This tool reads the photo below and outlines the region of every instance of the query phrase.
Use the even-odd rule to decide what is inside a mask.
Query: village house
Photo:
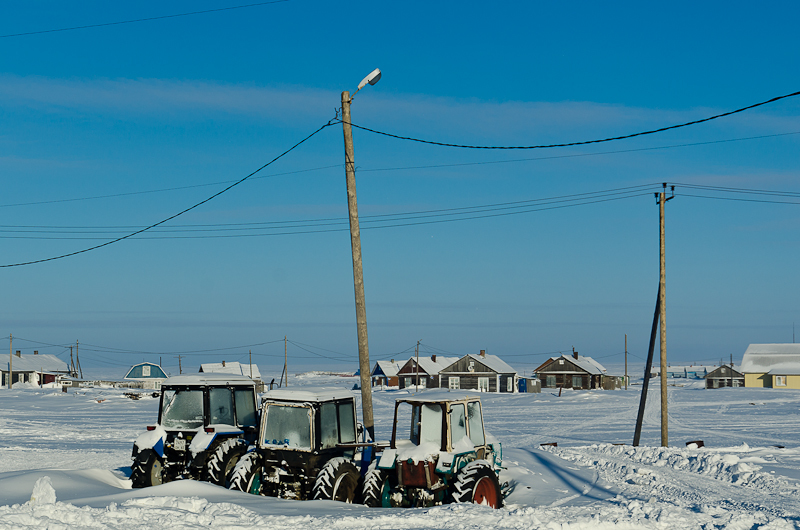
[[[744,387],[800,389],[800,344],[785,343],[783,344],[750,344],[743,356],[740,370],[744,375]]]
[[[168,376],[158,364],[143,362],[133,366],[123,378],[123,380],[128,381],[135,382],[135,386],[145,389],[160,389],[162,383]]]
[[[607,375],[607,370],[599,363],[590,357],[579,355],[574,349],[572,356],[566,355],[550,358],[534,370],[534,374],[542,381],[542,388],[602,389],[616,389],[620,388],[621,377]]]
[[[430,357],[419,357],[419,365],[417,365],[415,356],[405,362],[398,372],[398,381],[400,389],[409,388],[414,388],[418,385],[421,388],[439,388],[439,372],[459,359],[455,357],[438,357],[435,354]]]
[[[743,387],[745,384],[744,374],[734,369],[733,366],[722,365],[711,371],[706,376],[706,389],[730,387]]]
[[[441,370],[439,377],[439,387],[454,390],[477,390],[481,392],[506,392],[513,393],[517,391],[517,372],[497,356],[486,354],[485,350],[481,350],[479,355],[468,354]]]
[[[377,361],[371,373],[372,386],[378,386],[399,387],[398,373],[401,368],[403,363],[397,362],[393,359],[389,361]]]
[[[13,376],[13,383],[32,383],[40,385],[57,382],[66,377],[77,377],[77,373],[70,370],[68,364],[51,354],[39,354],[37,349],[32,355],[24,355],[18,350],[11,358],[9,363],[5,363],[5,367],[0,369],[2,376],[2,386],[8,386],[9,380],[9,367]]]

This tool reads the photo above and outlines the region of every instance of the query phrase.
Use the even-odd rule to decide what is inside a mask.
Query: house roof
[[[459,359],[455,357],[446,357],[436,356],[436,361],[427,356],[419,358],[419,365],[420,369],[429,375],[437,375],[443,369],[456,362]],[[415,365],[416,358],[410,358],[402,367],[408,365],[413,368]]]
[[[207,363],[201,364],[199,372],[204,373],[216,373],[240,375],[250,377],[251,375],[251,365],[252,367],[252,378],[261,380],[261,375],[257,365],[254,364],[250,365],[237,362],[226,362],[224,363]]]
[[[706,376],[706,378],[720,378],[743,377],[743,375],[736,366],[726,365],[722,365],[710,370]],[[723,367],[725,370],[724,374],[722,371]]]
[[[494,372],[504,374],[515,374],[517,371],[497,356],[488,354],[483,356],[472,354],[468,354],[452,363],[448,367],[465,358],[469,358],[482,364]]]
[[[69,368],[66,362],[62,361],[52,354],[42,354],[30,355],[31,354],[18,357],[15,354],[12,358],[11,367],[14,372],[33,372],[37,371],[52,372],[60,372],[69,373]],[[8,361],[3,364],[3,371],[8,371]]]
[[[744,354],[741,365],[741,371],[744,373],[768,373],[781,375],[790,374],[800,374],[800,344],[750,344]]]
[[[604,375],[607,371],[604,366],[590,357],[579,355],[577,359],[573,356],[569,355],[562,355],[558,357],[549,358],[552,363],[560,359],[565,359],[582,370],[592,375]],[[539,368],[541,368],[550,363],[546,363]]]
[[[145,362],[134,365],[122,379],[144,380],[157,379],[165,379],[168,377],[160,366],[154,363]]]
[[[400,369],[404,363],[389,361],[381,360],[383,361],[377,361],[375,366],[372,371],[372,375],[375,375],[378,369],[384,376],[389,377],[395,377]]]

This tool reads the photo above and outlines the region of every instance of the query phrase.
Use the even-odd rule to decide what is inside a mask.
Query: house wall
[[[786,386],[777,386],[775,379],[778,376],[772,375],[772,384],[773,388],[780,389],[800,389],[800,375],[786,375]]]
[[[414,388],[416,385],[416,372],[409,372],[407,373],[402,373],[398,375],[398,386],[400,389],[409,388]],[[421,387],[424,383],[426,388],[438,388],[438,378],[429,376],[424,372],[420,370],[419,377],[420,385]],[[406,378],[411,378],[410,385],[407,385]]]
[[[772,388],[772,378],[768,374],[762,373],[745,373],[744,377],[745,381],[745,387],[752,388]]]

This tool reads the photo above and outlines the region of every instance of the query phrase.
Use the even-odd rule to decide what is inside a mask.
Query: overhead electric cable
[[[485,146],[448,143],[398,135],[381,131],[358,125],[354,123],[348,123],[353,127],[376,134],[396,139],[410,141],[439,146],[469,149],[498,150],[523,150],[553,148],[584,145],[614,141],[632,138],[690,126],[706,122],[738,113],[784,99],[800,95],[800,90],[786,95],[779,96],[734,110],[693,121],[625,135],[598,139],[563,143],[520,146]],[[342,120],[337,120],[342,124]]]
[[[166,15],[112,22],[85,25],[61,28],[0,35],[0,38],[5,38],[70,31],[119,25],[158,20],[190,16],[209,13],[235,10],[287,2],[291,0],[273,0],[270,1],[220,8]]]
[[[0,268],[14,267],[46,262],[60,259],[80,254],[101,248],[123,240],[128,239],[136,235],[161,225],[202,205],[212,200],[245,181],[287,154],[306,141],[327,127],[333,125],[335,121],[331,120],[295,144],[291,147],[245,177],[231,184],[222,190],[199,202],[173,215],[142,229],[118,238],[84,249],[53,257],[11,264],[0,265]]]

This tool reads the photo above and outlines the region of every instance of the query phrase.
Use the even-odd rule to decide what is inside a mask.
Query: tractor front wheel
[[[241,439],[232,438],[224,441],[216,447],[206,463],[206,480],[211,483],[226,487],[229,483],[229,478],[231,473],[242,455],[246,452],[248,445],[246,441]]]
[[[259,455],[255,452],[251,452],[243,455],[236,464],[231,474],[230,480],[229,489],[236,490],[257,495],[261,495],[261,486],[262,464]]]
[[[328,461],[319,472],[314,484],[312,494],[312,499],[327,500],[334,500],[349,503],[353,503],[355,499],[359,484],[360,474],[355,465],[348,459],[341,457],[335,457]]]
[[[452,502],[463,502],[488,505],[495,509],[503,506],[503,497],[497,476],[489,462],[478,460],[470,463],[460,470],[456,476],[451,488],[451,496]]]
[[[377,468],[377,461],[373,461],[370,465],[364,479],[362,490],[362,500],[364,505],[371,507],[391,507],[389,496],[391,492],[391,486],[388,472]]]

